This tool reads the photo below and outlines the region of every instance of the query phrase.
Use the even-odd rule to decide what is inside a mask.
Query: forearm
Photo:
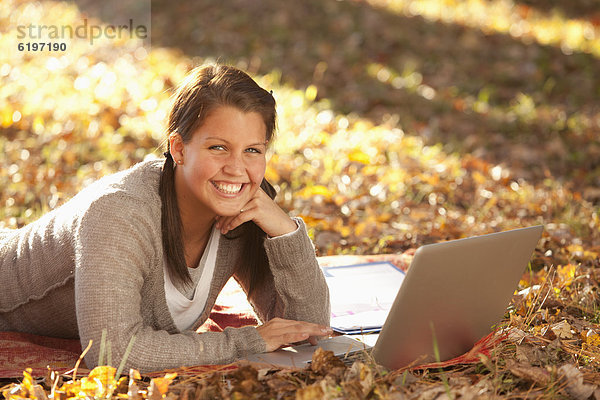
[[[134,335],[133,345],[127,357],[124,371],[134,368],[143,373],[153,371],[186,366],[218,364],[226,364],[248,355],[265,351],[265,343],[255,327],[227,328],[222,332],[214,332],[198,333],[191,331],[175,334],[171,334],[163,330],[154,330],[147,326],[141,326],[131,334],[129,330],[113,327],[108,329],[107,341],[111,347],[113,365],[119,365],[125,354],[127,346]],[[90,368],[97,366],[100,346],[94,345],[85,357],[86,365]],[[82,345],[87,345],[90,339],[100,344],[101,330],[96,329],[87,331],[81,337]]]

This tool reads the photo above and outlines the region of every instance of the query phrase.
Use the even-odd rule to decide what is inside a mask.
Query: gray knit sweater
[[[142,162],[125,171],[105,177],[86,188],[68,202],[34,222],[18,230],[0,230],[0,330],[26,332],[57,337],[80,338],[83,348],[93,338],[94,344],[85,359],[87,367],[97,365],[102,330],[106,329],[112,352],[113,365],[119,363],[132,336],[136,338],[127,361],[127,368],[135,368],[143,372],[192,365],[228,363],[249,354],[265,351],[266,345],[255,327],[227,328],[222,332],[199,333],[194,332],[208,317],[220,290],[244,260],[241,237],[231,238],[227,235],[220,241],[215,269],[205,309],[191,329],[180,332],[176,327],[167,306],[164,292],[163,251],[161,236],[161,201],[157,190],[163,160]],[[249,300],[262,321],[277,317],[329,324],[329,300],[327,286],[316,260],[313,246],[301,222],[300,228],[290,236],[266,239],[264,244],[271,272],[268,278]],[[248,283],[238,279],[245,291]]]

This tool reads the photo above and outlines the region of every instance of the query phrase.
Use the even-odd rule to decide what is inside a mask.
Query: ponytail
[[[169,151],[165,152],[166,159],[161,174],[159,185],[159,193],[161,200],[161,220],[162,242],[168,268],[172,278],[184,284],[191,284],[192,281],[188,271],[185,259],[182,236],[182,224],[177,202],[175,187],[174,161]]]

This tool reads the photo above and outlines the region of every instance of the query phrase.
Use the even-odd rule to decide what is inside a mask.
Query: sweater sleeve
[[[178,333],[175,328],[171,333],[157,324],[151,325],[146,321],[168,321],[173,326],[171,318],[163,313],[169,309],[156,305],[164,303],[164,299],[160,299],[162,279],[157,279],[157,272],[150,269],[163,264],[155,262],[158,256],[162,262],[162,254],[157,254],[155,227],[148,211],[144,212],[144,205],[126,196],[112,195],[100,198],[91,205],[81,220],[76,241],[75,297],[78,327],[82,346],[87,346],[90,339],[94,343],[84,360],[89,368],[95,366],[98,361],[102,331],[106,329],[114,366],[119,364],[131,339],[135,334],[135,339],[126,363],[126,368],[135,368],[143,372],[193,365],[228,363],[246,355],[264,351],[264,342],[254,327],[228,328],[221,332],[210,332],[199,334],[191,330]],[[153,318],[143,318],[149,314]]]
[[[317,262],[313,245],[308,236],[304,222],[299,218],[295,218],[299,228],[289,235],[265,239],[265,248],[271,273],[265,279],[261,286],[255,289],[253,294],[249,299],[261,321],[267,321],[276,317],[311,322],[329,326],[330,316],[330,307],[328,287],[322,272]],[[246,288],[248,283],[240,281],[241,285]]]

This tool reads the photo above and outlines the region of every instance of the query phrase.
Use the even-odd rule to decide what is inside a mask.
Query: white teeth
[[[241,190],[242,186],[242,184],[222,184],[214,182],[212,182],[215,187],[220,191],[229,194],[233,194],[237,193]]]

